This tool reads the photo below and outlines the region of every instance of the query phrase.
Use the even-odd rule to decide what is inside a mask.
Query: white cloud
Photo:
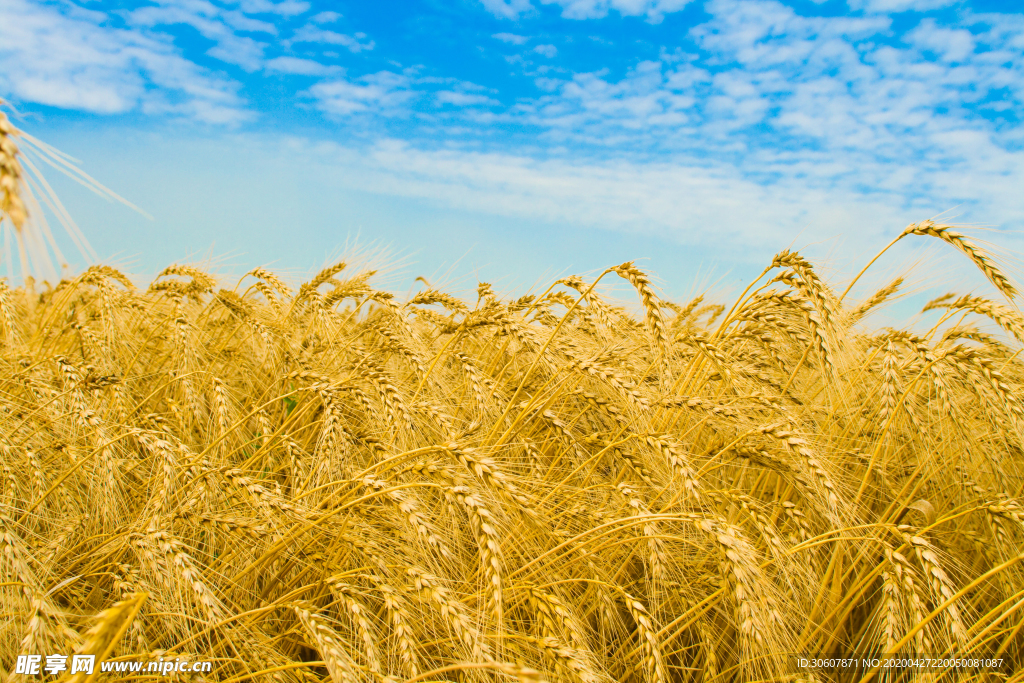
[[[683,125],[688,119],[687,111],[697,103],[693,92],[672,86],[672,79],[683,76],[679,73],[664,73],[660,62],[646,61],[639,64],[618,82],[607,82],[600,73],[577,74],[568,82],[544,77],[538,86],[555,93],[539,98],[534,102],[521,104],[517,114],[531,123],[551,129],[557,138],[574,131],[585,139],[596,141],[602,139],[613,144],[621,141],[621,129],[644,132],[649,135],[664,135],[666,130]],[[689,81],[710,81],[710,74],[689,68],[684,79]]]
[[[343,15],[333,11],[324,11],[315,15],[310,19],[315,23],[321,24],[337,22]]]
[[[397,140],[384,140],[367,150],[291,139],[287,156],[332,169],[344,187],[386,195],[421,199],[442,207],[496,216],[543,220],[555,224],[660,234],[695,246],[731,247],[722,257],[731,263],[754,257],[763,260],[764,252],[796,239],[807,226],[814,226],[816,235],[856,234],[859,240],[880,241],[912,220],[920,220],[953,207],[957,196],[908,204],[897,190],[866,196],[856,190],[810,187],[798,177],[787,177],[769,184],[750,178],[731,164],[691,158],[668,163],[591,162],[561,158],[541,160],[517,154],[422,149]],[[1003,209],[1024,221],[1024,196]],[[953,172],[944,180],[955,184],[958,179]],[[992,192],[1006,191],[1009,181]]]
[[[956,3],[949,0],[847,0],[851,9],[860,10],[876,13],[893,13],[911,11],[924,11],[946,7]]]
[[[975,51],[975,39],[971,32],[965,29],[950,29],[937,26],[934,20],[926,19],[906,37],[910,44],[934,54],[946,62],[963,62]]]
[[[689,4],[692,0],[539,0],[544,5],[556,4],[562,8],[562,16],[571,19],[586,19],[603,18],[613,10],[624,16],[644,16],[652,23],[660,22],[666,14],[678,11]],[[497,17],[511,19],[515,19],[534,8],[529,0],[480,0],[485,8]]]
[[[1024,70],[1014,41],[1024,37],[1024,21],[1014,30],[995,17],[973,22],[971,30],[943,28],[928,20],[906,35],[906,47],[894,47],[877,40],[878,34],[890,31],[889,18],[807,18],[772,0],[711,0],[705,7],[713,18],[690,33],[708,56],[693,55],[640,62],[619,81],[611,81],[602,73],[580,73],[567,80],[544,79],[537,86],[552,93],[521,104],[510,115],[549,130],[551,139],[588,141],[609,146],[655,144],[666,150],[686,151],[699,144],[728,156],[736,147],[803,147],[820,151],[823,161],[841,152],[852,161],[912,158],[925,149],[938,148],[935,136],[960,128],[988,131],[998,138],[983,119],[969,115],[966,108],[989,97],[1005,102],[1005,89],[1015,93],[1016,108],[1024,97]],[[935,63],[928,56],[937,53],[954,64]]]
[[[318,83],[309,89],[308,94],[316,100],[318,107],[327,112],[339,116],[348,116],[365,113],[389,116],[404,114],[405,110],[402,106],[415,97],[409,80],[406,76],[387,71],[383,71],[354,80],[340,79]]]
[[[187,115],[209,122],[234,123],[248,117],[237,94],[238,84],[213,74],[182,57],[168,40],[138,30],[109,28],[101,25],[104,15],[68,5],[61,11],[55,6],[39,5],[20,0],[5,0],[0,6],[0,89],[18,98],[51,106],[108,114],[136,110]]]
[[[129,13],[128,17],[132,26],[148,28],[180,24],[193,27],[204,37],[217,44],[207,52],[210,56],[228,63],[237,65],[248,71],[255,71],[261,67],[266,44],[238,33],[243,32],[273,35],[278,31],[274,24],[249,17],[238,11],[226,10],[205,0],[187,0],[183,2],[172,2],[168,0],[160,0],[161,4],[139,8]]]
[[[291,16],[301,14],[309,10],[310,3],[298,0],[285,0],[275,3],[268,0],[241,0],[241,6],[242,10],[248,13],[263,13],[278,14],[284,16]]]
[[[523,13],[533,9],[530,0],[481,0],[481,2],[487,10],[499,18],[516,19]]]
[[[583,19],[604,18],[612,9],[624,16],[644,16],[653,23],[661,22],[665,14],[673,13],[682,9],[692,0],[540,0],[544,4],[555,4],[563,8],[562,16],[573,19]]]
[[[550,58],[554,58],[557,54],[557,50],[556,46],[549,44],[536,45],[537,46],[533,48],[533,52],[540,54],[545,57]]]
[[[444,90],[434,93],[435,101],[440,105],[449,104],[458,107],[475,106],[484,105],[489,106],[501,104],[496,100],[484,95],[462,92],[451,90]]]
[[[313,60],[298,58],[287,56],[282,56],[267,61],[265,67],[269,71],[275,71],[280,73],[304,75],[322,75],[339,72],[341,67],[325,65]]]
[[[519,45],[525,44],[529,39],[528,37],[509,33],[499,33],[492,36],[492,37],[501,41],[512,44]]]
[[[310,59],[285,54],[267,60],[270,44],[252,36],[274,36],[279,32],[276,23],[262,20],[255,15],[292,16],[308,11],[308,3],[294,0],[228,0],[226,6],[203,0],[162,0],[121,14],[128,28],[112,28],[108,14],[84,9],[69,2],[58,5],[42,5],[23,0],[4,0],[0,5],[0,60],[13,65],[0,73],[0,88],[16,96],[43,104],[110,114],[138,109],[151,113],[182,112],[208,121],[229,122],[248,118],[236,93],[240,85],[224,76],[214,74],[188,60],[176,48],[167,27],[187,25],[214,44],[207,51],[207,55],[250,72],[266,71],[297,75],[328,75],[339,70]],[[278,46],[287,48],[296,41],[343,46],[355,53],[375,47],[361,32],[351,36],[324,30],[308,24]],[[334,13],[321,13],[320,20],[332,20],[341,16]]]
[[[701,159],[766,185],[848,196],[886,197],[885,202],[913,202],[943,210],[959,203],[1001,202],[1022,221],[1020,192],[1011,188],[1024,174],[1024,135],[1012,125],[987,120],[979,111],[1024,111],[1024,18],[1001,15],[963,15],[950,27],[925,19],[893,44],[889,17],[833,18],[804,17],[774,0],[711,0],[704,6],[712,19],[690,32],[703,54],[663,54],[660,59],[641,62],[619,79],[610,79],[606,72],[578,73],[568,79],[542,78],[536,84],[547,93],[497,115],[500,121],[538,127],[545,144],[603,146],[612,152],[647,152],[657,159]]]
[[[230,64],[235,64],[250,72],[258,70],[263,63],[264,50],[266,45],[249,38],[235,36],[231,39],[223,41],[206,52],[210,56]]]
[[[372,40],[360,42],[366,40],[366,35],[362,33],[357,33],[353,36],[326,30],[307,24],[296,31],[287,43],[310,43],[336,45],[340,45],[347,48],[350,52],[356,53],[366,50],[373,50],[375,45]]]

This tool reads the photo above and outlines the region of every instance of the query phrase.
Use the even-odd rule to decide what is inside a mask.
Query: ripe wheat
[[[267,681],[574,680],[590,682],[792,680],[808,677],[786,653],[1000,655],[1008,672],[1024,669],[1024,555],[1024,363],[1020,358],[1024,324],[1011,299],[1018,290],[989,256],[951,228],[924,222],[903,233],[937,237],[968,255],[1009,302],[1004,306],[978,296],[946,296],[929,305],[957,318],[926,333],[866,330],[859,321],[898,291],[900,278],[860,304],[835,295],[804,257],[785,251],[733,306],[666,302],[633,262],[610,269],[635,287],[642,316],[614,306],[580,276],[559,280],[545,295],[504,301],[485,283],[469,301],[429,287],[403,302],[373,286],[372,274],[339,262],[295,288],[264,268],[252,270],[234,289],[193,265],[170,266],[144,291],[112,268],[97,267],[55,285],[0,286],[0,671],[11,672],[18,655],[48,649],[132,658],[188,656],[216,661],[215,679]],[[19,210],[12,135],[0,118],[0,209],[14,222]],[[904,680],[933,680],[932,672],[907,671]]]

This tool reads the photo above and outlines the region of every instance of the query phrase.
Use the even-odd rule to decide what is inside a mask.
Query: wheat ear
[[[1013,299],[1018,293],[1017,289],[993,261],[992,257],[969,240],[962,234],[953,230],[952,226],[935,224],[931,219],[919,223],[908,225],[901,234],[901,238],[908,235],[933,236],[953,246],[968,256],[985,275],[993,285],[1009,299]]]
[[[625,262],[613,270],[621,277],[629,281],[638,292],[645,311],[645,321],[655,341],[662,359],[667,357],[669,342],[660,300],[653,288],[648,277],[631,262]]]
[[[24,181],[24,174],[18,156],[20,152],[14,140],[20,133],[10,122],[6,115],[0,110],[0,214],[6,214],[13,224],[17,231],[21,231],[28,216],[25,204],[20,193],[21,186]]]
[[[146,600],[148,593],[137,593],[98,614],[96,625],[87,632],[85,641],[79,650],[79,654],[93,655],[100,661],[105,660],[118,644]],[[65,679],[60,683],[83,683],[94,680],[101,671],[97,666],[92,673],[78,672]]]

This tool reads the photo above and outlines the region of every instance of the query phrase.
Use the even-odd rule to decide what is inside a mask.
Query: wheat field
[[[1024,411],[1024,321],[1013,302],[1018,291],[994,260],[954,228],[927,221],[909,226],[896,239],[938,239],[977,265],[1006,303],[955,293],[932,301],[932,330],[869,329],[864,319],[899,293],[901,278],[861,302],[823,281],[801,255],[783,250],[740,297],[672,302],[660,298],[647,275],[627,262],[594,278],[566,277],[534,295],[503,300],[485,283],[465,301],[427,285],[405,302],[373,286],[373,272],[337,263],[296,288],[261,267],[237,281],[222,282],[192,265],[169,266],[144,292],[112,266],[96,266],[54,285],[0,283],[0,675],[13,682],[18,655],[79,652],[113,660],[190,658],[214,662],[206,681],[540,681],[1023,680],[1024,604],[1022,479]],[[797,657],[915,655],[999,657],[1003,667],[836,671],[801,668]],[[3,212],[17,216],[16,150],[0,160]],[[640,315],[601,294],[611,281],[632,285]],[[145,674],[106,680],[183,678]]]

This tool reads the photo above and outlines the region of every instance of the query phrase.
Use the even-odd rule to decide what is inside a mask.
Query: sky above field
[[[0,0],[0,95],[16,107],[15,123],[78,158],[88,172],[153,215],[151,220],[60,183],[58,188],[101,258],[117,257],[141,273],[181,259],[213,257],[231,268],[266,263],[305,272],[353,241],[389,245],[417,274],[451,272],[512,281],[590,270],[636,257],[676,288],[702,274],[744,273],[786,246],[813,249],[839,263],[881,246],[908,222],[932,217],[1008,230],[988,239],[1018,250],[1024,213],[1024,20],[1020,2],[915,0],[692,0],[441,0],[368,2],[284,0],[113,2]]]

